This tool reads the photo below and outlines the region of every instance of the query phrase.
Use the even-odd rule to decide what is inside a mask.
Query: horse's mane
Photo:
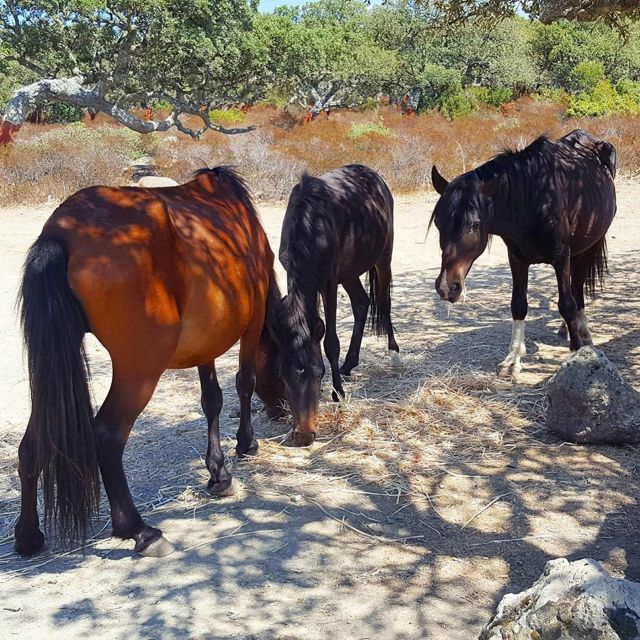
[[[253,201],[253,197],[245,179],[236,169],[230,166],[223,165],[211,168],[202,168],[193,172],[192,179],[205,175],[210,176],[218,181],[222,181],[232,190],[234,194],[251,214],[257,218],[259,217]]]
[[[331,262],[331,248],[328,241],[330,207],[327,184],[320,178],[304,173],[291,196],[285,216],[288,284],[288,293],[285,310],[286,324],[294,335],[293,346],[301,350],[308,343],[313,327],[308,324],[317,313],[318,296],[321,285],[327,275],[326,269]],[[328,242],[322,242],[323,237]]]
[[[457,177],[449,184],[454,188],[451,194],[455,193],[455,187],[463,187],[472,181],[481,183],[482,188],[487,188],[504,209],[508,215],[515,216],[527,209],[528,205],[540,192],[540,181],[551,177],[549,166],[554,160],[557,149],[555,144],[546,135],[542,135],[521,150],[506,149],[475,169]],[[438,208],[436,205],[429,221],[429,228],[435,219]]]

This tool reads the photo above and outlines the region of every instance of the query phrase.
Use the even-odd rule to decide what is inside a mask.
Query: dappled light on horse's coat
[[[388,350],[398,353],[399,349],[394,337],[391,321],[391,260],[393,248],[393,198],[383,179],[374,171],[362,165],[347,165],[318,177],[304,175],[291,193],[283,225],[279,255],[287,274],[288,292],[284,307],[284,332],[286,336],[282,357],[281,374],[288,389],[297,389],[298,393],[290,402],[295,424],[294,441],[303,445],[311,443],[315,437],[317,411],[324,366],[319,342],[324,338],[324,349],[331,366],[334,401],[344,396],[341,375],[349,376],[359,362],[360,347],[368,313],[371,325],[377,334],[388,336]],[[341,284],[350,297],[354,318],[354,327],[350,345],[342,368],[338,363],[340,346],[336,330],[337,287]],[[370,289],[368,296],[358,277],[368,272]],[[326,328],[318,313],[319,295],[323,300]]]
[[[122,464],[122,455],[134,421],[147,404],[164,369],[198,366],[202,391],[202,406],[210,429],[206,463],[211,476],[208,487],[214,494],[228,491],[231,480],[220,445],[218,420],[223,401],[213,362],[240,340],[240,365],[236,384],[241,406],[236,452],[243,455],[257,452],[250,414],[251,397],[256,385],[271,412],[277,410],[283,399],[283,388],[273,364],[273,324],[279,317],[280,295],[273,271],[273,255],[243,180],[229,168],[201,170],[192,181],[180,186],[159,189],[94,187],[71,196],[53,213],[28,255],[22,289],[22,315],[32,392],[32,415],[20,449],[20,475],[22,483],[22,510],[16,529],[16,549],[25,555],[37,552],[43,544],[36,507],[36,481],[43,474],[46,525],[55,522],[63,542],[85,539],[98,503],[98,466],[110,501],[114,536],[134,539],[136,551],[149,555],[163,555],[172,549],[158,530],[145,524],[132,501]],[[114,368],[111,389],[94,419],[82,353],[83,333],[91,331],[108,351]]]
[[[463,292],[465,279],[473,263],[484,251],[491,235],[499,235],[507,246],[513,281],[511,308],[514,325],[510,352],[502,364],[502,372],[517,375],[521,367],[521,358],[526,352],[524,340],[524,322],[527,312],[527,286],[529,265],[536,263],[551,263],[556,273],[559,292],[558,306],[569,334],[571,350],[591,343],[584,310],[584,289],[593,296],[597,284],[601,285],[607,268],[605,235],[615,215],[616,203],[614,180],[616,172],[616,152],[611,144],[594,138],[579,129],[554,142],[542,136],[522,151],[505,153],[448,183],[433,166],[432,183],[441,196],[431,218],[439,230],[443,264],[435,286],[441,298],[455,303]]]

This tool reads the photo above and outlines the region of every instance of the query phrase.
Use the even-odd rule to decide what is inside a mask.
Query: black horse
[[[501,364],[502,372],[517,375],[521,368],[521,357],[525,355],[524,322],[527,312],[528,266],[535,263],[549,263],[555,268],[559,292],[558,306],[565,323],[559,333],[569,332],[571,350],[592,343],[585,316],[584,288],[592,297],[597,284],[601,287],[607,267],[605,235],[616,213],[615,175],[616,171],[616,152],[614,146],[578,129],[555,142],[542,136],[520,152],[507,152],[448,183],[433,166],[432,183],[441,196],[431,218],[439,230],[442,253],[441,271],[436,281],[436,288],[441,298],[456,303],[463,291],[465,278],[473,263],[483,253],[491,234],[500,236],[507,246],[513,281],[511,307],[513,322],[513,331],[509,354]]]
[[[279,258],[287,272],[288,293],[283,307],[283,329],[287,335],[282,342],[283,346],[281,373],[286,387],[297,392],[288,394],[292,399],[291,408],[295,424],[294,443],[301,445],[311,444],[315,437],[317,408],[324,368],[320,345],[323,334],[325,352],[331,365],[334,401],[344,394],[340,373],[347,377],[359,362],[360,347],[369,309],[371,325],[378,335],[387,334],[391,356],[398,359],[399,348],[393,334],[391,319],[391,263],[393,244],[393,198],[383,179],[374,171],[363,165],[348,165],[318,177],[305,174],[294,188],[289,199],[282,230]],[[336,330],[337,287],[341,283],[350,298],[354,316],[354,327],[350,345],[343,366],[338,368],[340,346]],[[326,322],[326,332],[318,310],[318,294],[322,296]],[[369,296],[365,290],[358,276],[369,272]]]

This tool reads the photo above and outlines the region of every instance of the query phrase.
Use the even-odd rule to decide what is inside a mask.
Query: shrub
[[[636,115],[640,114],[640,103],[635,95],[629,93],[620,95],[608,80],[601,80],[594,89],[588,92],[584,91],[572,96],[566,114],[571,117],[581,117],[585,116],[596,117],[608,116],[613,114]]]
[[[48,200],[60,201],[82,188],[98,184],[116,185],[127,181],[126,169],[132,160],[143,154],[141,136],[127,129],[112,127],[88,128],[78,123],[61,127],[57,127],[35,135],[28,134],[38,127],[25,125],[14,143],[0,149],[0,201],[6,204],[44,202]]]
[[[422,90],[422,93],[418,107],[419,112],[435,109],[441,107],[443,100],[448,97],[458,94],[462,89],[462,79],[461,75],[457,70],[443,67],[435,64],[427,64],[419,80],[419,85]]]
[[[346,136],[350,139],[357,139],[370,136],[388,136],[392,132],[381,122],[365,122],[361,123],[353,123],[347,132]]]
[[[223,124],[237,124],[242,123],[245,119],[245,114],[240,109],[234,108],[227,109],[214,109],[209,111],[209,117],[213,122]]]
[[[562,89],[554,87],[540,87],[535,93],[531,94],[532,99],[537,102],[556,103],[564,103],[569,101],[569,97],[566,91]]]
[[[477,103],[485,104],[496,107],[499,107],[513,100],[513,93],[511,89],[504,87],[471,87],[468,91],[475,99]]]
[[[440,106],[440,110],[445,117],[449,120],[460,117],[471,115],[477,108],[477,102],[472,93],[468,90],[463,90],[451,95],[444,97]]]
[[[570,80],[570,85],[572,89],[582,92],[589,92],[594,91],[601,82],[605,80],[605,73],[603,64],[601,62],[589,61],[584,61],[575,66],[571,73]]]

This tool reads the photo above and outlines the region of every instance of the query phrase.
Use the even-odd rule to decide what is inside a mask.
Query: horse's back
[[[386,184],[379,174],[365,165],[352,164],[343,166],[317,177],[304,175],[292,191],[287,207],[283,224],[279,254],[280,261],[288,272],[301,268],[292,265],[292,257],[309,262],[323,263],[320,267],[325,274],[337,272],[338,281],[366,273],[385,252],[391,253],[393,241],[393,198]]]
[[[134,353],[143,354],[151,368],[156,364],[158,369],[192,366],[209,362],[226,351],[239,339],[253,315],[256,296],[265,298],[272,258],[266,238],[255,215],[232,194],[222,195],[223,188],[203,189],[191,182],[179,187],[156,189],[95,187],[78,192],[61,205],[46,224],[43,233],[63,238],[68,252],[68,280],[83,305],[91,330],[109,351],[114,361],[126,361]]]

